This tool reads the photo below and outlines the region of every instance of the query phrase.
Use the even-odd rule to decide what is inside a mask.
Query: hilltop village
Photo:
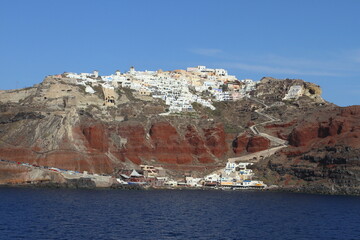
[[[190,67],[185,70],[163,71],[136,71],[133,66],[127,72],[122,73],[118,70],[113,75],[102,76],[96,70],[91,73],[79,73],[66,72],[62,74],[49,76],[54,79],[67,80],[74,84],[82,86],[87,94],[96,94],[96,91],[101,91],[104,98],[104,107],[116,106],[117,102],[116,90],[120,88],[130,90],[143,97],[161,99],[168,107],[168,111],[159,115],[183,112],[192,112],[194,103],[215,110],[212,102],[221,101],[235,101],[245,97],[250,97],[250,92],[254,90],[257,83],[249,79],[239,80],[224,69],[211,69],[204,66],[196,67]],[[36,172],[41,171],[51,172],[59,175],[68,180],[90,179],[99,187],[108,187],[112,185],[137,185],[157,187],[184,187],[261,188],[266,186],[263,182],[256,179],[252,170],[247,167],[254,163],[229,161],[225,167],[201,178],[184,175],[184,179],[171,179],[163,168],[159,166],[141,165],[137,169],[123,170],[111,175],[101,175],[87,171],[81,172],[59,168],[52,166],[43,166],[15,161],[1,160],[11,164],[16,164]],[[288,95],[295,94],[302,92],[292,90]]]
[[[285,106],[284,100],[295,100],[305,95],[316,93],[315,89],[300,80],[293,81],[289,80],[283,81],[270,78],[265,78],[258,82],[250,79],[240,79],[230,74],[224,69],[214,69],[203,66],[196,66],[183,70],[161,71],[136,71],[133,66],[125,74],[117,70],[114,74],[101,76],[97,70],[90,73],[79,73],[65,72],[61,74],[47,76],[42,84],[26,89],[1,92],[3,101],[15,104],[20,102],[22,107],[28,103],[35,108],[47,110],[43,112],[22,112],[2,122],[17,123],[23,119],[40,123],[50,121],[51,131],[47,128],[41,128],[36,136],[37,141],[29,151],[41,158],[57,149],[64,149],[71,152],[66,160],[60,150],[58,158],[51,155],[49,159],[25,161],[25,157],[10,158],[5,153],[2,161],[8,169],[21,168],[26,172],[25,181],[33,184],[40,181],[51,181],[59,178],[63,181],[89,181],[97,187],[103,187],[133,185],[159,187],[196,187],[219,188],[266,188],[265,184],[256,177],[251,166],[260,160],[272,155],[281,148],[287,147],[287,141],[257,128],[281,120],[265,110],[275,107]],[[181,117],[193,117],[201,105],[207,111],[213,113],[217,106],[222,111],[216,102],[234,102],[242,99],[251,104],[245,105],[246,112],[254,114],[247,121],[262,117],[256,122],[249,125],[246,133],[228,127],[231,131],[226,133],[221,124],[213,124],[214,119],[209,119],[204,115],[196,121],[203,121],[204,127],[197,129],[187,123],[186,133],[179,135],[175,127],[168,122],[152,123],[146,131],[143,125],[146,118],[128,121],[128,110],[137,104],[158,104],[159,108],[148,109],[154,118]],[[205,173],[187,174],[186,169],[180,174],[173,174],[171,169],[189,163],[189,169],[200,167],[206,169]],[[283,92],[274,98],[273,103],[265,103],[263,96],[268,94],[270,84],[279,84],[280,88],[272,88]],[[237,146],[225,147],[227,133],[236,142],[245,143],[243,154],[237,154]],[[255,148],[249,147],[250,142],[261,141],[263,146]],[[54,131],[60,132],[57,141]],[[100,116],[97,121],[91,116]],[[186,146],[183,151],[179,144]],[[65,141],[63,145],[58,145],[60,141]],[[223,156],[220,164],[216,163]],[[184,136],[187,141],[181,141]]]
[[[91,73],[72,73],[66,72],[61,75],[55,75],[55,77],[64,77],[72,79],[78,84],[84,85],[86,93],[96,93],[92,86],[94,84],[101,84],[105,97],[105,106],[113,106],[116,104],[114,94],[115,96],[114,88],[120,87],[132,89],[142,96],[149,96],[164,100],[169,107],[169,113],[184,112],[193,111],[193,103],[197,103],[214,110],[216,109],[212,104],[213,101],[235,101],[241,99],[254,89],[257,83],[250,79],[238,80],[234,75],[229,75],[225,69],[211,69],[204,66],[199,66],[195,67],[190,67],[185,70],[164,71],[160,70],[156,71],[137,71],[132,66],[128,72],[122,74],[118,69],[114,74],[106,76],[100,76],[98,70]]]
[[[325,192],[345,192],[358,193],[359,120],[360,112],[358,106],[342,108],[322,99],[320,86],[300,79],[280,79],[265,77],[258,81],[231,76],[225,69],[198,66],[181,70],[161,71],[138,71],[133,67],[124,72],[117,71],[111,74],[65,72],[60,74],[46,76],[42,82],[23,89],[0,90],[0,185],[38,185],[66,187],[83,187],[145,188],[150,187],[169,188],[190,187],[235,189],[276,187]],[[355,174],[349,175],[348,170]]]

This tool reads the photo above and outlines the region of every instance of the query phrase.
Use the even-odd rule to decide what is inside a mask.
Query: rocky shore
[[[113,184],[107,187],[97,187],[94,181],[90,179],[82,178],[77,180],[72,179],[64,183],[54,182],[41,182],[31,183],[9,184],[1,184],[0,188],[6,187],[7,188],[40,188],[63,189],[98,189],[121,190],[197,190],[214,191],[212,190],[220,191],[224,190],[245,191],[260,191],[283,192],[290,192],[299,193],[314,194],[337,195],[349,195],[360,196],[360,187],[340,187],[335,185],[331,185],[309,184],[305,186],[299,185],[301,186],[277,186],[273,185],[262,189],[257,188],[237,189],[230,188],[212,187],[186,187],[182,186],[172,187],[168,186],[156,187],[145,185],[135,185]]]

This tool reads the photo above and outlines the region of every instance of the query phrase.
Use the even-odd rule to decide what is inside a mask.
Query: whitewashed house
[[[303,91],[304,91],[302,86],[296,85],[292,86],[291,86],[289,90],[283,99],[284,100],[297,99],[303,95]]]
[[[215,75],[220,76],[227,76],[228,74],[226,70],[224,69],[215,69]]]
[[[201,187],[202,185],[201,186],[200,181],[203,179],[201,178],[195,178],[191,177],[187,177],[185,178],[186,184],[187,186],[194,187]]]

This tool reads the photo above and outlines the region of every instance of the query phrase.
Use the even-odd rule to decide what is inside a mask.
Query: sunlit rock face
[[[194,105],[195,111],[166,115],[168,108],[164,101],[119,87],[111,91],[111,106],[104,103],[109,93],[96,86],[92,86],[93,92],[84,86],[73,84],[69,79],[61,78],[48,78],[42,83],[31,88],[8,91],[0,91],[0,158],[8,160],[72,170],[111,174],[116,170],[139,168],[140,163],[161,166],[174,176],[181,176],[185,173],[201,176],[225,166],[228,158],[241,156],[266,150],[278,146],[271,139],[255,134],[249,128],[255,125],[260,132],[288,141],[288,146],[269,158],[262,159],[258,164],[258,174],[270,184],[283,184],[289,186],[305,186],[310,182],[318,185],[322,181],[329,181],[340,187],[347,184],[341,178],[347,179],[353,187],[357,176],[357,154],[360,147],[360,106],[341,108],[325,101],[321,97],[321,90],[319,86],[299,80],[265,78],[253,84],[249,96],[228,102],[214,102],[215,110],[199,105]],[[14,180],[25,181],[27,174],[27,169],[7,165],[0,168],[6,181]],[[277,121],[272,121],[257,112],[271,116]],[[39,179],[50,177],[39,175]]]

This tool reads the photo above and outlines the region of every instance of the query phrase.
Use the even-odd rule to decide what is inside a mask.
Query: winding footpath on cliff
[[[264,113],[262,112],[270,107],[263,102],[256,98],[248,96],[247,98],[250,100],[254,101],[264,106],[263,108],[255,110],[256,113],[269,119],[268,121],[265,121],[261,123],[256,124],[250,127],[250,129],[253,133],[254,135],[258,135],[264,137],[268,139],[272,142],[276,144],[276,146],[269,149],[245,155],[245,156],[230,158],[227,160],[230,162],[234,162],[238,161],[243,162],[256,162],[263,158],[269,157],[270,156],[274,154],[279,150],[283,148],[288,146],[288,142],[285,140],[279,138],[259,131],[256,126],[263,125],[274,122],[279,121],[281,120],[273,117],[273,116]]]

